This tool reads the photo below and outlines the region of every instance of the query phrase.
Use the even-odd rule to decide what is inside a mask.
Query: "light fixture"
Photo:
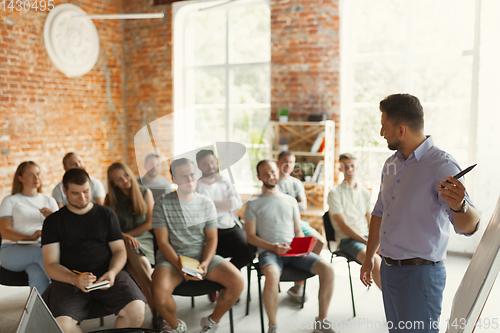
[[[145,19],[164,18],[164,13],[131,13],[129,14],[99,14],[91,15],[81,14],[75,15],[72,17],[77,18],[102,19]]]

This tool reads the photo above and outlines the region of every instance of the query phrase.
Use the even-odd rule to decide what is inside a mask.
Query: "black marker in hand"
[[[454,176],[453,177],[453,178],[458,179],[460,178],[472,170],[477,164],[474,164],[465,169]],[[447,180],[445,181],[451,184],[451,182]],[[445,186],[441,185],[439,185],[443,188],[445,188]]]

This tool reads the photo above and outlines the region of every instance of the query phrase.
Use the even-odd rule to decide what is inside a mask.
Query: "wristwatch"
[[[456,213],[463,213],[467,212],[467,211],[469,207],[469,204],[468,203],[465,199],[462,205],[462,209],[460,210],[455,210],[450,207],[451,210]]]

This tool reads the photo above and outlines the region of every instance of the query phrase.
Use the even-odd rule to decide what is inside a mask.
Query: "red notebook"
[[[314,247],[316,243],[316,238],[310,236],[308,237],[294,237],[290,245],[291,249],[286,253],[281,256],[288,257],[292,257],[306,255],[311,252]]]

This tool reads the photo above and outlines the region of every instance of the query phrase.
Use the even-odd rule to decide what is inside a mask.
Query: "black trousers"
[[[236,225],[232,228],[228,229],[218,229],[218,244],[216,252],[219,255],[226,258],[231,257],[230,262],[234,264],[239,269],[245,266],[253,260],[255,253],[251,247],[248,244],[245,230]]]

